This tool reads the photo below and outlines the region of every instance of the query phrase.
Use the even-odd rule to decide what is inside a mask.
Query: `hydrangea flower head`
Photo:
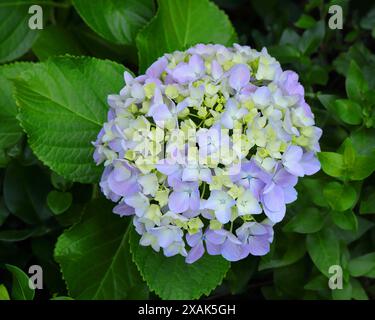
[[[94,158],[97,164],[104,163],[105,168],[100,185],[105,196],[117,204],[113,212],[121,216],[132,216],[135,229],[141,236],[140,244],[163,252],[165,256],[181,255],[186,257],[186,263],[193,263],[205,254],[220,255],[230,261],[237,261],[251,255],[260,256],[268,253],[273,239],[273,226],[284,218],[287,204],[297,200],[296,184],[299,177],[316,173],[321,168],[315,152],[320,151],[318,141],[323,131],[314,125],[314,116],[304,98],[304,89],[294,71],[282,71],[280,64],[264,49],[260,52],[245,46],[234,45],[231,49],[220,45],[207,45],[199,44],[183,52],[178,51],[163,56],[150,66],[144,75],[133,77],[129,72],[125,72],[125,85],[120,93],[108,96],[109,111],[108,118],[97,138]]]

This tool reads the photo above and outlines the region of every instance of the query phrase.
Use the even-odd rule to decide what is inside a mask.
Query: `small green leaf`
[[[15,266],[7,264],[6,267],[8,271],[12,273],[12,286],[11,295],[12,299],[17,300],[33,300],[35,293],[34,289],[29,288],[29,277],[22,270]]]
[[[0,301],[9,300],[10,300],[10,297],[6,287],[2,284],[0,286]]]
[[[354,231],[358,229],[358,221],[355,214],[350,210],[343,212],[336,211],[332,211],[330,212],[333,222],[339,227],[344,230],[352,230]]]
[[[321,163],[323,171],[328,175],[332,176],[333,177],[340,177],[344,175],[344,158],[342,154],[331,152],[320,152],[319,154],[318,152],[318,157]]]
[[[323,193],[327,201],[332,209],[338,211],[344,211],[349,209],[353,207],[357,200],[357,195],[355,189],[351,186],[346,184],[342,184],[338,182],[329,182],[324,188]]]
[[[362,199],[360,205],[360,213],[363,214],[375,214],[375,188],[369,188],[364,190],[364,195],[362,195]]]
[[[347,231],[349,230],[345,230],[335,227],[337,228],[332,228],[336,234],[338,238],[342,240],[347,244],[349,244],[359,239],[360,238],[368,231],[374,226],[374,223],[366,219],[362,218],[358,216],[357,218],[358,224],[358,229],[354,231],[353,230]]]
[[[319,291],[322,290],[329,288],[328,283],[328,279],[324,275],[320,274],[319,275],[311,279],[304,287],[304,289],[309,290]]]
[[[324,216],[320,210],[314,207],[310,207],[303,211],[299,212],[284,226],[283,231],[287,232],[308,233],[313,233],[319,231],[323,226],[325,221]]]
[[[305,255],[306,251],[304,237],[295,233],[276,235],[276,238],[271,245],[271,249],[269,253],[262,257],[258,268],[260,271],[265,269],[276,268],[287,266],[292,264],[298,261]]]
[[[366,292],[363,287],[362,285],[357,279],[353,278],[351,279],[352,289],[352,298],[356,300],[367,300],[369,299]]]
[[[362,123],[362,113],[361,106],[357,103],[351,100],[343,99],[338,99],[340,100],[336,100],[336,106],[338,115],[342,121],[343,121],[348,124],[353,125],[358,125]]]
[[[158,0],[158,10],[156,15],[146,27],[140,31],[136,40],[140,61],[140,72],[144,72],[146,68],[152,64],[156,59],[166,53],[170,53],[176,50],[184,50],[193,45],[200,43],[214,43],[226,45],[231,45],[237,38],[236,33],[230,21],[224,12],[218,9],[215,4],[207,0]]]
[[[57,215],[61,214],[67,210],[68,210],[72,203],[73,198],[71,193],[67,192],[52,191],[48,194],[47,199],[47,203],[52,212],[56,215]]]
[[[323,188],[325,184],[325,181],[321,179],[312,178],[304,177],[301,182],[301,186],[303,186],[304,187],[302,192],[306,192],[309,196],[309,199],[316,205],[320,207],[328,207],[328,204],[323,195]]]
[[[319,232],[307,235],[307,249],[310,256],[316,266],[325,276],[330,277],[329,268],[333,265],[340,265],[340,244],[338,239],[333,231],[329,228],[325,228],[320,231]]]
[[[198,299],[203,295],[207,295],[221,283],[230,267],[230,263],[220,256],[213,256],[206,254],[196,262],[192,264],[187,264],[182,256],[165,257],[161,252],[156,252],[149,247],[142,247],[139,243],[140,238],[132,228],[130,235],[130,245],[134,260],[142,276],[146,281],[150,289],[163,299],[185,300]]]
[[[345,84],[348,97],[353,100],[359,102],[363,100],[363,98],[368,90],[368,85],[366,80],[365,79],[361,70],[357,64],[354,60],[352,60],[349,68]]]
[[[94,1],[88,0],[73,0],[73,4],[79,14],[86,23],[91,28],[100,35],[107,40],[117,44],[131,44],[135,42],[135,38],[138,32],[152,17],[154,13],[154,0],[124,0],[120,1],[114,0],[98,0]]]
[[[302,14],[300,18],[294,23],[295,26],[302,29],[308,29],[314,27],[316,23],[316,21],[312,16],[304,14]]]
[[[349,263],[349,271],[351,275],[355,277],[364,276],[369,273],[375,271],[375,253],[371,253],[352,259]]]
[[[318,48],[325,35],[325,21],[319,21],[313,27],[308,29],[304,32],[298,45],[299,45],[299,49],[307,56],[308,56],[315,52]]]

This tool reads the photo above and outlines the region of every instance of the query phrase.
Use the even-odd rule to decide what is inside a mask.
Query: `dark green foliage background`
[[[0,299],[196,299],[200,298],[297,299],[375,299],[375,291],[375,64],[375,6],[369,1],[338,1],[217,0],[213,3],[206,0],[99,0],[65,0],[57,1],[0,0]],[[105,119],[107,94],[118,92],[123,84],[122,74],[125,67],[136,74],[144,71],[151,62],[164,53],[184,49],[199,42],[231,45],[234,41],[260,50],[264,46],[279,60],[284,69],[296,70],[305,89],[306,98],[316,116],[317,125],[323,129],[320,158],[322,170],[314,176],[302,178],[298,184],[299,200],[288,206],[286,219],[275,228],[275,239],[270,253],[262,258],[251,257],[231,265],[218,257],[206,257],[192,266],[187,266],[180,257],[168,259],[140,245],[128,218],[121,219],[111,213],[112,204],[102,198],[97,184],[101,170],[91,162],[93,148],[91,144]],[[27,287],[28,267],[35,264],[43,266],[44,288],[35,292]],[[29,5],[37,3],[43,7],[44,29],[31,31],[27,26]],[[329,267],[339,264],[343,270],[344,287],[341,291],[328,289]],[[344,22],[342,31],[328,28],[329,7],[336,4],[343,8]]]

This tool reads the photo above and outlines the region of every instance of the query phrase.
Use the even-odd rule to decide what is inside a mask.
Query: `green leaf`
[[[16,117],[18,111],[13,95],[14,88],[11,79],[17,76],[22,72],[30,68],[33,65],[30,63],[17,63],[13,64],[0,66],[0,120],[1,125],[0,128],[0,151],[4,153],[5,160],[0,162],[0,166],[5,166],[9,159],[6,158],[6,150],[12,147],[18,142],[22,135],[22,130]]]
[[[292,45],[288,44],[283,44],[285,45],[279,45],[271,47],[268,47],[268,52],[274,57],[281,63],[291,63],[293,62],[300,57],[300,53],[296,47]]]
[[[300,235],[294,233],[286,234],[282,234],[278,235],[276,232],[276,238],[271,245],[271,249],[269,253],[262,257],[258,268],[260,271],[265,269],[276,268],[287,266],[292,264],[298,261],[305,255],[306,251],[305,243],[304,238]]]
[[[375,253],[371,253],[352,259],[349,263],[349,271],[351,275],[355,277],[364,276],[369,273],[375,271]]]
[[[305,280],[307,266],[305,262],[302,260],[289,266],[284,267],[275,269],[273,274],[275,286],[277,290],[281,291],[283,293],[283,297],[291,299],[295,299],[300,298],[304,291],[303,284]]]
[[[230,267],[230,263],[220,256],[213,256],[206,254],[196,262],[192,264],[187,264],[182,256],[165,257],[161,252],[155,252],[151,247],[142,247],[139,243],[140,238],[132,228],[130,235],[130,245],[134,260],[142,276],[146,281],[150,289],[163,299],[188,300],[200,298],[203,294],[207,295],[221,283]]]
[[[34,289],[29,288],[29,278],[22,270],[15,266],[7,264],[6,267],[8,271],[12,273],[12,286],[11,295],[12,299],[17,300],[33,300],[35,293]]]
[[[55,249],[55,259],[60,264],[63,276],[67,284],[69,295],[75,299],[116,299],[147,299],[147,289],[139,274],[137,269],[132,260],[129,248],[129,230],[133,228],[128,219],[121,218],[113,214],[111,204],[103,200],[99,200],[89,204],[81,221],[66,231],[59,237]]]
[[[47,197],[47,203],[52,212],[56,215],[57,215],[61,214],[67,210],[68,210],[72,203],[73,198],[71,193],[67,192],[62,192],[56,191],[54,190],[49,193]]]
[[[310,207],[303,211],[299,212],[284,226],[283,231],[287,232],[308,233],[313,233],[319,231],[323,226],[325,221],[324,216],[320,210],[314,207]]]
[[[340,100],[336,100],[336,107],[337,113],[340,119],[346,123],[352,125],[358,125],[362,123],[362,113],[361,106],[357,103],[351,100],[345,99],[338,99]]]
[[[0,19],[1,23],[0,32],[0,63],[7,62],[19,58],[29,50],[36,39],[40,30],[34,30],[30,29],[28,23],[31,16],[28,12],[30,6],[34,4],[35,1],[31,0],[25,0],[20,3],[20,1],[15,1],[4,4],[0,4]]]
[[[349,68],[345,84],[348,97],[353,100],[358,102],[363,100],[363,98],[368,90],[368,86],[367,81],[366,81],[362,72],[357,64],[354,60],[352,60]]]
[[[133,43],[138,32],[152,17],[154,13],[154,0],[124,0],[120,1],[112,0],[98,0],[94,1],[88,0],[73,0],[73,4],[81,17],[94,31],[109,41],[119,44],[129,44]]]
[[[314,27],[316,23],[316,21],[312,16],[304,14],[302,14],[298,20],[294,23],[295,26],[302,29],[308,29]]]
[[[358,229],[358,221],[355,214],[350,210],[344,212],[332,211],[330,212],[333,222],[339,227],[344,230],[352,230],[354,231]]]
[[[351,280],[352,288],[352,298],[356,300],[367,300],[369,299],[366,292],[363,287],[361,283],[356,279],[352,278]]]
[[[304,287],[304,289],[308,290],[312,290],[317,291],[323,290],[328,288],[328,281],[326,277],[324,275],[320,274],[310,280]]]
[[[365,189],[364,193],[362,193],[362,198],[360,205],[360,210],[359,210],[361,214],[375,214],[375,188],[374,188],[368,187],[370,188]]]
[[[346,244],[349,244],[359,239],[360,238],[369,230],[374,226],[374,223],[366,219],[359,217],[357,217],[358,225],[358,229],[354,231],[353,230],[347,231],[349,230],[343,230],[339,228],[333,228],[334,231],[339,239],[343,240]]]
[[[325,228],[320,231],[319,232],[307,235],[307,239],[306,243],[308,252],[311,258],[316,266],[325,276],[329,277],[329,268],[333,265],[340,265],[340,244],[338,239],[333,231],[329,228]]]
[[[26,223],[31,224],[38,224],[42,221],[44,221],[51,217],[51,213],[46,206],[46,197],[51,188],[48,177],[46,175],[39,167],[24,167],[11,163],[6,170],[4,181],[4,199],[6,206],[10,212]]]
[[[38,38],[34,44],[32,50],[39,60],[43,61],[50,57],[55,56],[66,54],[77,55],[84,55],[85,52],[76,38],[74,33],[70,30],[65,27],[54,25],[50,25],[42,30]]]
[[[10,297],[6,287],[2,284],[0,286],[0,301],[9,300],[10,300]]]
[[[28,135],[30,145],[37,157],[53,170],[68,179],[84,183],[97,182],[103,169],[96,166],[92,158],[94,150],[92,144],[106,119],[108,109],[106,101],[107,95],[118,92],[123,86],[123,67],[113,62],[83,57],[78,58],[65,56],[50,59],[46,62],[35,65],[16,81],[16,95],[20,108],[20,117],[21,123]]]
[[[23,241],[31,237],[39,232],[41,230],[35,229],[26,229],[22,230],[4,230],[0,231],[0,241],[12,242]]]
[[[232,45],[236,40],[236,34],[234,29],[225,13],[218,9],[215,4],[207,0],[158,0],[159,4],[157,14],[145,28],[141,30],[137,37],[136,43],[139,51],[140,65],[140,71],[144,72],[146,68],[152,64],[156,59],[166,53],[170,53],[176,50],[184,50],[193,45],[200,43],[214,43],[226,45]]]
[[[249,281],[255,273],[257,269],[259,259],[252,256],[250,256],[244,259],[232,264],[230,269],[227,275],[226,279],[229,283],[230,290],[232,294],[239,294],[245,291],[247,287]]]
[[[324,188],[323,193],[327,201],[332,209],[338,211],[344,211],[349,209],[353,207],[357,201],[357,197],[356,190],[351,186],[346,184],[342,184],[338,182],[329,182]]]
[[[303,34],[299,43],[298,43],[300,51],[303,53],[307,56],[308,56],[315,52],[318,48],[325,35],[325,21],[320,21],[316,23],[314,27],[307,29]]]
[[[323,171],[328,175],[334,177],[339,177],[343,176],[344,172],[344,160],[343,155],[339,154],[340,153],[328,152],[320,152],[319,154],[318,152],[318,157],[321,163]]]
[[[360,24],[361,28],[368,30],[373,30],[375,27],[375,8],[371,8],[373,9],[371,10],[361,19]]]
[[[351,300],[352,294],[352,285],[350,282],[346,283],[344,281],[342,289],[336,289],[332,290],[332,298],[335,300]]]
[[[321,179],[317,179],[305,177],[302,179],[301,184],[304,188],[305,189],[301,192],[306,192],[307,195],[308,193],[309,201],[311,201],[316,205],[320,207],[328,207],[328,204],[323,195],[323,188],[325,184],[325,181]]]

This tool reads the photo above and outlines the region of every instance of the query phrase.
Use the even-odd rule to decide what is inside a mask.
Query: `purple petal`
[[[223,244],[226,238],[228,231],[224,230],[209,230],[205,233],[205,237],[207,240],[207,242],[218,245]]]
[[[181,213],[188,210],[189,209],[190,199],[189,194],[186,192],[179,192],[173,191],[170,195],[168,204],[171,211],[175,213]]]
[[[246,255],[243,244],[239,244],[227,239],[224,243],[221,251],[222,255],[226,260],[231,261],[237,261],[243,259]]]
[[[122,217],[124,216],[128,216],[136,214],[134,208],[131,207],[126,204],[122,203],[121,203],[117,205],[113,208],[113,213],[117,214]]]
[[[196,246],[202,239],[202,231],[200,231],[192,235],[188,233],[186,235],[186,240],[189,246],[192,247]]]
[[[217,255],[221,254],[222,246],[223,245],[214,244],[210,242],[207,241],[206,243],[206,247],[208,254],[213,255]]]
[[[198,189],[194,191],[193,191],[190,196],[190,206],[189,208],[194,211],[199,210],[200,206],[200,194]]]
[[[304,173],[307,175],[312,175],[319,171],[321,167],[319,160],[316,158],[313,152],[306,152],[302,157],[301,164],[304,170]]]
[[[273,186],[273,187],[268,190],[266,191],[268,192],[263,193],[263,200],[265,207],[272,211],[278,211],[285,207],[284,193],[282,188],[276,185]]]
[[[152,78],[159,78],[160,76],[167,66],[168,62],[166,58],[167,57],[161,57],[150,66],[146,71],[146,75]]]
[[[187,264],[188,263],[190,264],[200,259],[203,255],[205,250],[203,244],[202,240],[200,243],[199,243],[190,250],[185,260]]]
[[[232,67],[230,71],[229,84],[232,88],[238,91],[247,84],[250,80],[250,71],[247,65],[243,64],[238,64],[233,67]]]
[[[262,236],[254,236],[249,238],[249,250],[252,255],[257,256],[262,256],[266,254],[270,251],[270,244],[266,237]]]

